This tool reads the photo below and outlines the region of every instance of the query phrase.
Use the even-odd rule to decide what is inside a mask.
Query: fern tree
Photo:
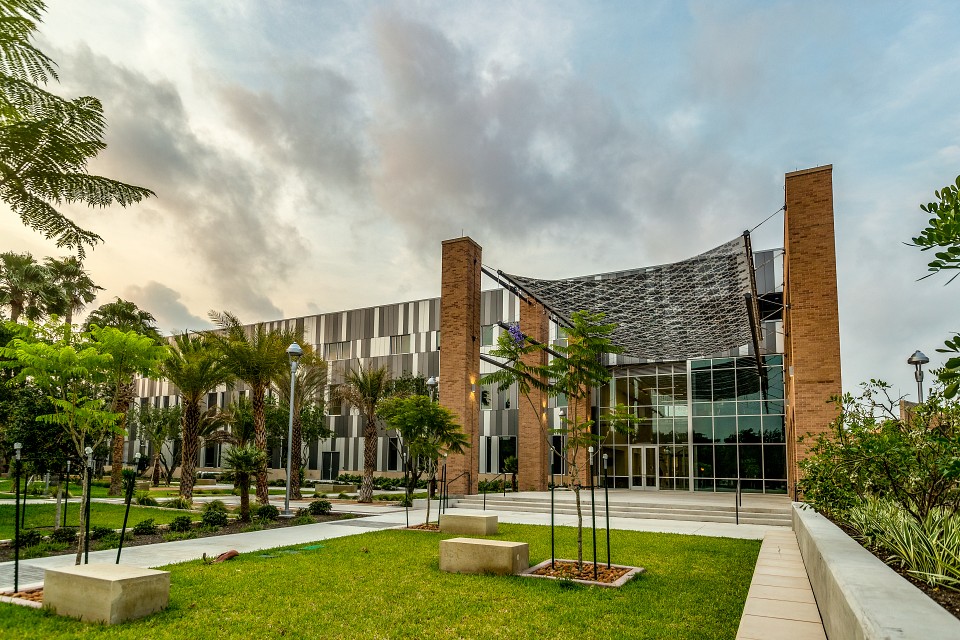
[[[101,236],[79,227],[56,208],[65,204],[84,203],[90,206],[104,207],[116,203],[124,207],[156,194],[148,189],[88,173],[86,164],[107,146],[104,141],[105,120],[100,100],[87,96],[67,100],[42,88],[52,80],[58,80],[53,60],[33,45],[32,40],[45,8],[43,0],[2,0],[0,4],[0,196],[25,225],[55,240],[58,246],[73,249],[81,259],[87,246],[93,246],[102,240]]]

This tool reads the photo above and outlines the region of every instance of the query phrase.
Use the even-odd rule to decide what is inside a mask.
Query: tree
[[[65,204],[85,203],[91,206],[105,207],[115,203],[125,207],[155,194],[150,190],[88,173],[86,164],[107,146],[103,140],[105,122],[101,102],[92,96],[66,100],[40,87],[57,78],[54,61],[30,43],[46,6],[42,0],[7,0],[0,3],[0,197],[26,226],[56,240],[57,246],[75,250],[79,258],[83,258],[86,246],[93,246],[103,240],[99,235],[81,228],[54,207]]]
[[[106,303],[90,313],[84,324],[84,331],[90,331],[93,326],[117,328],[122,331],[133,331],[159,344],[163,341],[153,315],[140,309],[133,303],[117,298],[114,302]],[[116,390],[114,410],[126,414],[136,395],[133,378],[131,377],[122,390]],[[111,485],[108,493],[112,496],[119,496],[122,492],[122,465],[113,463],[111,467]],[[122,433],[114,437],[112,445],[112,460],[122,460],[125,437]],[[121,427],[125,427],[126,417],[121,422]],[[72,321],[68,320],[65,325],[70,326]]]
[[[269,330],[262,323],[255,326],[248,332],[233,313],[210,311],[208,315],[222,331],[209,334],[211,342],[216,345],[222,355],[224,367],[237,379],[250,386],[255,433],[255,444],[260,451],[266,453],[267,441],[265,422],[265,400],[266,392],[276,376],[289,366],[286,351],[287,346],[300,337],[292,333]],[[269,493],[266,466],[257,473],[257,499],[260,504],[269,504]]]
[[[205,399],[207,393],[230,380],[232,375],[225,365],[221,353],[207,337],[182,333],[175,336],[169,356],[160,367],[160,374],[178,388],[183,408],[182,423],[182,447],[180,495],[191,500],[195,481],[196,460],[199,448],[199,432],[201,417],[200,405]]]
[[[111,485],[109,495],[122,496],[122,470],[123,448],[126,432],[126,417],[131,404],[135,398],[134,377],[138,375],[145,377],[156,377],[160,365],[167,356],[169,351],[166,345],[162,345],[153,339],[134,330],[124,331],[114,327],[101,327],[93,324],[89,332],[91,338],[98,343],[101,351],[111,357],[107,381],[111,410],[120,415],[112,444]]]
[[[250,519],[249,488],[251,476],[258,474],[264,467],[266,463],[266,454],[254,445],[231,447],[225,457],[226,467],[234,471],[234,486],[240,490],[240,520],[247,523]]]
[[[949,184],[935,192],[936,201],[920,205],[921,210],[932,216],[928,221],[928,225],[917,237],[913,238],[913,246],[918,246],[923,251],[936,250],[934,259],[928,263],[928,277],[945,270],[960,270],[960,175],[953,185]],[[937,376],[945,386],[944,395],[947,399],[955,397],[960,389],[960,355],[949,359]],[[956,334],[953,338],[946,340],[944,348],[936,349],[942,353],[960,353],[960,334]],[[955,274],[948,282],[952,282],[959,274]]]
[[[81,310],[96,298],[97,291],[104,289],[94,283],[78,258],[71,256],[61,259],[47,258],[45,262],[49,279],[53,289],[54,299],[50,305],[50,311],[63,315],[66,327],[71,327],[74,313]]]
[[[17,322],[22,314],[29,320],[37,320],[46,313],[46,301],[50,293],[48,274],[46,269],[35,261],[30,253],[0,252],[0,304],[10,308],[10,321]]]
[[[544,350],[546,345],[528,340],[516,325],[499,336],[497,347],[489,354],[507,361],[507,366],[480,378],[480,384],[496,384],[502,392],[515,384],[520,393],[538,414],[542,411],[530,395],[534,391],[542,391],[553,397],[566,397],[568,406],[567,415],[561,419],[561,427],[548,431],[542,422],[543,435],[557,456],[565,460],[569,484],[575,495],[578,524],[578,564],[582,566],[582,553],[583,521],[581,499],[582,479],[586,473],[587,449],[600,444],[600,438],[594,431],[594,420],[582,416],[589,416],[592,389],[605,385],[610,377],[609,371],[603,364],[603,355],[620,353],[622,349],[611,342],[609,337],[616,328],[615,324],[603,324],[604,314],[579,311],[571,315],[572,326],[566,330],[566,344],[557,344],[551,348],[560,355],[544,365],[529,365],[524,362],[524,356]],[[617,407],[614,413],[602,417],[617,431],[628,432],[634,420],[623,407]],[[553,447],[551,435],[561,435],[565,445],[561,451]]]
[[[81,334],[69,341],[63,336],[61,327],[51,325],[41,326],[31,324],[23,328],[20,334],[5,347],[0,347],[0,367],[12,367],[20,369],[15,379],[19,382],[29,380],[41,390],[53,405],[53,413],[37,416],[42,422],[60,425],[69,437],[73,447],[72,455],[85,460],[85,447],[96,449],[112,434],[121,415],[111,411],[98,391],[108,382],[112,356],[102,350],[103,343],[91,340],[89,334]],[[77,549],[76,564],[80,563],[86,529],[85,512],[81,509],[80,528],[83,532]],[[83,500],[87,500],[87,484],[89,469],[82,464]]]
[[[439,467],[440,457],[448,453],[463,454],[470,442],[462,432],[454,414],[425,395],[386,398],[380,403],[379,412],[390,428],[395,430],[404,450],[404,467],[406,498],[409,504],[413,491],[422,475],[426,473],[428,482],[435,480]],[[426,523],[430,521],[430,502],[428,493]]]
[[[139,439],[149,441],[153,454],[152,465],[152,486],[159,486],[162,464],[165,469],[165,484],[169,486],[173,473],[178,465],[177,461],[182,440],[181,433],[182,410],[179,405],[168,407],[152,407],[148,405],[136,406],[128,413],[128,420],[136,426]],[[169,441],[170,455],[166,456],[163,451]]]
[[[357,500],[360,504],[372,502],[373,488],[373,474],[376,467],[376,449],[378,438],[378,418],[377,413],[380,402],[388,396],[390,391],[390,374],[385,367],[366,370],[359,363],[357,369],[348,372],[343,383],[334,388],[337,396],[351,406],[357,409],[364,418],[363,436],[364,440],[364,472]]]
[[[303,346],[304,352],[298,364],[294,386],[293,419],[290,471],[291,498],[301,499],[303,447],[304,442],[303,425],[305,414],[308,419],[316,417],[316,412],[306,412],[312,407],[320,407],[319,413],[322,420],[323,391],[327,383],[327,363],[309,344]],[[289,398],[291,383],[291,370],[288,366],[274,377],[274,383],[277,388],[277,395],[281,400],[280,405],[289,412]]]

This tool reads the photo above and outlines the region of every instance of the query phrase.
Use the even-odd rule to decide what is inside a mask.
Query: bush
[[[279,516],[279,509],[273,505],[266,504],[264,505],[260,505],[254,509],[254,516],[258,521],[263,522],[275,521]]]
[[[90,536],[92,540],[99,540],[111,536],[116,535],[116,532],[112,528],[100,526],[94,526],[91,530]]]
[[[34,529],[20,530],[19,546],[20,548],[34,546],[40,544],[43,536],[40,532]]]
[[[342,492],[338,494],[337,498],[343,500],[349,500],[350,498],[351,497],[347,494]]]
[[[286,487],[286,481],[284,480],[273,480],[268,482],[268,486],[273,487]]]
[[[203,527],[215,529],[225,526],[228,522],[228,518],[226,510],[208,509],[204,511],[201,519],[201,523]]]
[[[174,518],[169,525],[169,531],[182,533],[191,530],[193,525],[190,516],[181,515]]]
[[[190,530],[189,531],[177,532],[170,532],[163,534],[164,541],[169,542],[177,541],[181,540],[194,539],[198,537],[197,532]]]
[[[328,515],[332,510],[332,505],[329,500],[319,499],[311,502],[308,507],[309,513],[313,515]]]
[[[154,498],[150,496],[149,491],[142,491],[135,494],[135,501],[138,505],[145,506],[158,506],[158,501]]]
[[[51,542],[63,544],[67,542],[67,544],[76,542],[77,538],[77,529],[69,527],[62,527],[51,532],[50,536]]]
[[[226,505],[223,501],[219,500],[212,500],[204,505],[202,509],[204,513],[211,511],[218,511],[226,514],[228,510]]]
[[[302,525],[313,524],[316,522],[312,516],[308,514],[304,515],[299,515],[290,521],[292,525]]]
[[[183,510],[188,510],[192,508],[192,501],[182,496],[178,496],[163,503],[162,506],[169,508]]]
[[[158,531],[153,518],[150,518],[137,523],[132,529],[133,535],[155,535]]]

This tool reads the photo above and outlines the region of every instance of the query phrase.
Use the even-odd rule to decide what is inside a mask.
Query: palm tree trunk
[[[191,500],[195,480],[195,471],[199,442],[198,432],[200,416],[199,406],[193,402],[184,406],[183,425],[183,434],[182,438],[180,496]]]
[[[376,419],[375,415],[368,415],[364,431],[364,472],[360,489],[359,488],[357,503],[372,503],[373,481],[373,475],[376,465],[376,454],[377,436]]]
[[[251,400],[255,434],[255,444],[258,450],[266,454],[267,446],[267,441],[265,425],[265,389],[259,386],[253,388]],[[258,504],[269,504],[269,494],[266,463],[257,473],[257,484],[256,491]]]
[[[247,473],[236,473],[236,485],[240,491],[240,521],[247,522],[250,520],[249,492],[249,477]]]
[[[301,491],[302,437],[302,427],[300,417],[295,411],[294,417],[292,433],[290,473],[291,499],[302,499]]]
[[[111,481],[108,496],[119,496],[123,494],[122,479],[123,455],[123,446],[126,438],[127,424],[126,413],[135,395],[135,387],[133,381],[121,383],[121,387],[118,391],[112,409],[115,412],[123,414],[118,423],[118,431],[113,440],[112,448]]]
[[[17,322],[19,317],[23,312],[23,303],[15,299],[9,301],[11,312],[11,321],[15,323]]]
[[[153,458],[154,458],[153,463],[152,486],[159,487],[161,470],[160,459],[160,455],[159,451],[155,451]]]

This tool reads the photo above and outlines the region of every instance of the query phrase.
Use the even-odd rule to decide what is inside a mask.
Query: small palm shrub
[[[228,511],[226,504],[221,500],[216,499],[204,504],[203,509],[204,514],[209,511],[217,511],[225,513]]]
[[[217,529],[224,526],[228,523],[228,517],[225,511],[221,511],[216,509],[209,509],[203,512],[201,520],[202,527]]]
[[[319,499],[311,502],[308,507],[310,515],[328,515],[332,510],[332,505],[329,500]]]
[[[137,523],[133,528],[132,531],[134,535],[155,535],[158,531],[153,518],[150,518]]]
[[[261,522],[266,522],[275,521],[279,516],[279,509],[273,505],[266,504],[264,505],[259,505],[255,510],[255,518]]]
[[[158,501],[154,498],[150,496],[149,491],[140,491],[135,496],[135,500],[138,505],[145,506],[158,506]]]
[[[192,500],[179,496],[162,503],[164,507],[182,510],[188,510],[192,508]]]
[[[169,530],[173,532],[183,533],[192,530],[192,519],[188,516],[182,515],[173,519],[169,525]]]

